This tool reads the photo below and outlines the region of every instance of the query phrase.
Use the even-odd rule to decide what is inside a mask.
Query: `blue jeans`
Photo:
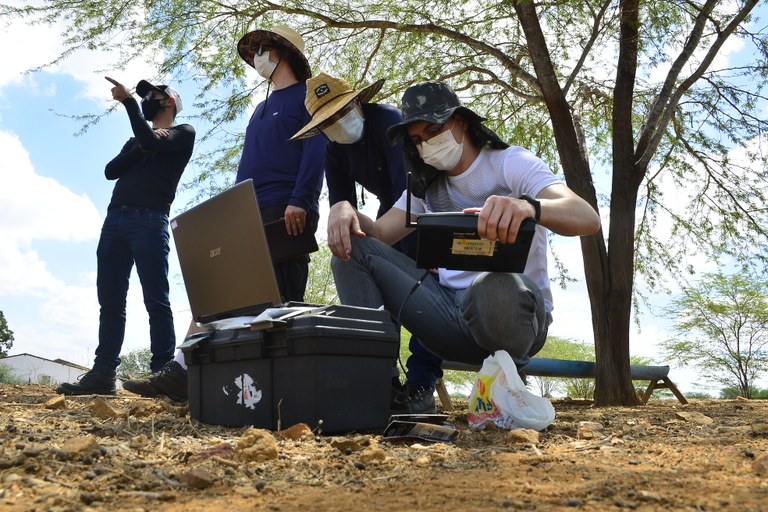
[[[414,291],[417,281],[425,275],[425,270],[418,268],[413,260],[376,239],[352,237],[351,260],[346,262],[334,257],[331,264],[341,303],[376,308],[382,305],[406,327],[432,353],[443,359],[479,365],[491,352],[505,349],[513,358],[519,369],[525,366],[533,355],[543,347],[551,319],[539,288],[524,274],[483,273],[467,289],[452,289],[441,286],[436,276],[428,274]]]
[[[100,308],[99,340],[93,369],[116,369],[120,363],[120,353],[124,338],[126,317],[126,301],[130,277],[134,263],[140,280],[146,309],[149,315],[151,359],[150,367],[153,372],[160,370],[167,362],[173,359],[176,341],[172,312],[169,299],[168,264],[169,246],[168,216],[164,213],[143,208],[117,207],[109,210],[103,225],[97,251],[97,291]]]
[[[443,372],[441,367],[442,359],[425,348],[419,340],[417,336],[412,335],[409,344],[409,348],[410,354],[406,362],[406,382],[410,385],[416,387],[435,387],[437,379],[443,377]],[[416,259],[417,234],[414,232],[409,235],[398,242],[394,247],[414,260]]]

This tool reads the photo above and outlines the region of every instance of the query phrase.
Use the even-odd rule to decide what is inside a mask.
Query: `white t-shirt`
[[[466,171],[457,176],[440,175],[428,189],[424,200],[411,196],[411,213],[458,212],[466,208],[482,207],[489,196],[493,195],[519,197],[525,194],[536,197],[540,191],[550,185],[562,182],[541,159],[522,147],[513,146],[503,150],[482,149],[477,158]],[[546,228],[537,225],[524,273],[538,285],[545,299],[547,311],[552,311],[553,306],[547,267],[547,249]],[[475,271],[461,271],[439,268],[440,285],[458,289],[468,287],[480,273]],[[406,211],[406,191],[392,207]]]

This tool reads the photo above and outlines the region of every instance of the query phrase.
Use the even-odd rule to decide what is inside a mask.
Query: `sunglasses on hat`
[[[156,99],[161,100],[163,100],[168,99],[168,95],[160,91],[154,90],[149,90],[142,99],[147,101],[155,99],[155,98],[154,94],[159,93],[163,96],[161,97]]]

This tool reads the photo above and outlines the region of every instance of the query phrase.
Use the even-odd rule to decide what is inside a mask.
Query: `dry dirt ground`
[[[382,440],[379,432],[326,437],[298,427],[282,433],[206,425],[190,419],[187,408],[167,401],[138,398],[121,391],[117,397],[57,397],[49,387],[0,385],[0,511],[218,511],[367,510],[383,511],[436,510],[631,510],[768,511],[768,401],[693,401],[685,407],[672,400],[651,400],[647,406],[634,408],[598,408],[583,402],[557,401],[555,423],[536,437],[531,431],[468,430],[463,406],[450,415],[460,434],[453,444],[393,443]]]

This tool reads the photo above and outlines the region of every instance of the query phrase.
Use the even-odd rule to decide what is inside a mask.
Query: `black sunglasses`
[[[269,50],[270,49],[275,47],[271,45],[259,45],[255,53],[258,56],[262,56],[264,52]]]

